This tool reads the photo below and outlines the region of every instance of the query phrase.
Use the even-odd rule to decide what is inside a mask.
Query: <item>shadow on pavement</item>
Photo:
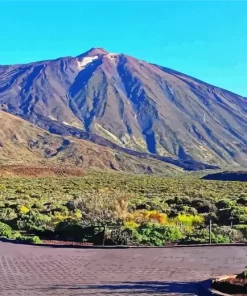
[[[63,289],[72,291],[73,290],[80,290],[83,296],[87,289],[87,295],[100,295],[101,293],[105,295],[115,295],[113,294],[122,295],[162,295],[172,293],[170,294],[177,295],[185,294],[189,295],[206,296],[210,296],[211,294],[202,288],[199,283],[191,282],[154,282],[156,281],[148,282],[129,282],[108,284],[90,285],[58,285],[52,286],[47,290],[63,290]]]

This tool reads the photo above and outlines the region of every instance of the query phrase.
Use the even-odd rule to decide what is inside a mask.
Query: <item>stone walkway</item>
[[[207,295],[196,282],[227,273],[237,273],[243,270],[247,262],[247,247],[209,247],[158,249],[63,249],[47,247],[39,247],[6,243],[0,243],[0,295],[9,296],[16,295],[20,296],[57,295],[71,296],[82,295],[104,295],[125,296],[132,295],[136,296],[159,295]]]

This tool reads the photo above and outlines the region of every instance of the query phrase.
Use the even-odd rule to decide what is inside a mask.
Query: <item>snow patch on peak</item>
[[[109,53],[105,56],[107,57],[111,59],[117,58],[116,57],[120,54],[114,53]]]
[[[52,120],[55,121],[59,121],[54,117],[55,116],[49,115],[47,117]]]
[[[85,57],[80,61],[78,61],[78,68],[81,69],[86,68],[84,67],[91,63],[95,60],[99,58],[98,56],[94,56],[92,57]]]

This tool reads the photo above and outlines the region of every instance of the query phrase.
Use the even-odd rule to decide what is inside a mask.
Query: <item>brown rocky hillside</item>
[[[52,134],[22,119],[2,111],[0,111],[0,121],[1,125],[0,134],[0,174],[26,175],[29,173],[20,168],[26,166],[32,167],[33,175],[60,175],[80,175],[81,172],[70,169],[69,171],[66,167],[76,167],[84,171],[90,168],[106,170],[109,169],[120,171],[138,173],[178,173],[182,170],[175,166],[167,164],[161,161],[153,159],[148,159],[137,157],[105,147],[95,144],[91,142],[67,136],[66,137]],[[55,167],[66,168],[66,172],[58,169],[55,170],[50,167]],[[49,167],[44,170],[44,166]]]

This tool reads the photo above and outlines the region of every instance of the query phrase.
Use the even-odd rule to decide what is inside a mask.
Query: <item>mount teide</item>
[[[0,66],[0,99],[1,109],[19,116],[53,132],[62,134],[67,132],[77,137],[81,133],[92,134],[117,145],[134,151],[147,152],[157,155],[190,161],[194,160],[210,164],[221,165],[246,165],[247,155],[247,99],[236,94],[208,84],[176,71],[142,61],[127,55],[110,53],[101,48],[94,48],[76,57],[68,57],[22,65]]]

